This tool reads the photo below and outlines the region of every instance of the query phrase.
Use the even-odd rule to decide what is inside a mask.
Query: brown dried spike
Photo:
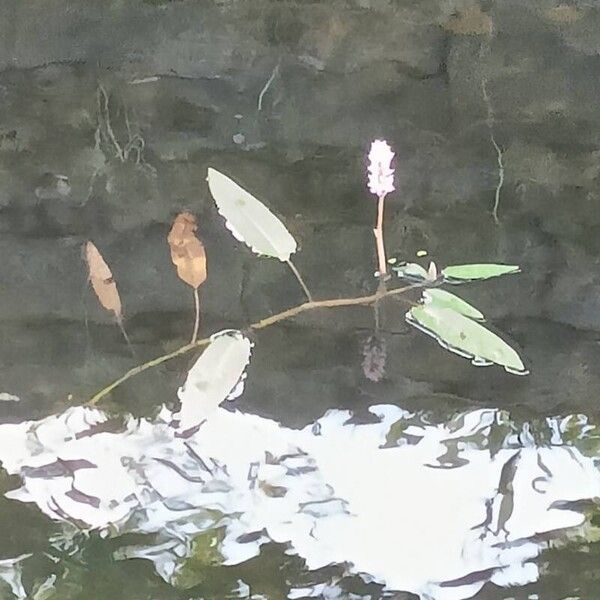
[[[89,271],[89,280],[100,303],[105,309],[114,313],[119,322],[122,318],[122,307],[120,297],[110,269],[97,248],[90,240],[86,245],[86,260]]]
[[[181,212],[175,219],[167,238],[169,245],[179,245],[185,240],[193,237],[197,228],[196,220],[195,216],[188,212]]]
[[[189,213],[185,212],[177,216],[167,238],[171,251],[171,259],[177,270],[178,275],[182,280],[196,290],[207,278],[206,256],[203,244],[194,234],[197,228],[195,217]]]

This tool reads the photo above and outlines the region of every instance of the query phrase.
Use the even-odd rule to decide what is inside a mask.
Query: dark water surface
[[[374,422],[369,406],[393,404],[411,413],[415,426],[457,431],[457,419],[483,409],[496,410],[493,426],[474,438],[466,434],[454,451],[456,479],[448,485],[468,488],[471,475],[461,458],[466,451],[509,452],[498,486],[499,505],[513,502],[510,455],[519,449],[573,449],[596,470],[600,454],[600,110],[600,4],[575,0],[482,0],[182,1],[0,0],[0,373],[0,391],[20,399],[0,402],[1,424],[41,419],[79,405],[135,365],[189,342],[193,321],[193,295],[172,268],[166,237],[174,217],[184,209],[195,213],[208,258],[208,279],[201,289],[202,334],[246,325],[303,301],[302,291],[284,263],[256,256],[233,238],[215,208],[205,180],[209,165],[226,173],[267,204],[300,242],[295,261],[316,298],[353,297],[375,291],[374,203],[365,186],[365,155],[373,138],[386,138],[396,151],[396,192],[386,200],[386,244],[390,254],[411,262],[423,248],[438,265],[477,262],[519,264],[523,273],[465,287],[464,294],[519,351],[531,374],[520,378],[496,367],[476,368],[405,324],[406,304],[390,299],[381,306],[381,335],[386,348],[384,379],[370,382],[362,372],[362,348],[375,327],[372,307],[354,307],[311,312],[252,334],[255,345],[244,394],[227,406],[299,430],[333,409],[353,411],[352,423]],[[410,586],[382,589],[383,581],[360,577],[340,563],[309,572],[301,552],[286,555],[287,543],[264,543],[259,555],[231,567],[220,564],[220,526],[207,527],[193,544],[178,578],[159,577],[151,561],[125,558],[122,548],[163,543],[134,527],[86,532],[47,517],[37,505],[1,497],[0,502],[0,560],[33,554],[22,562],[24,597],[61,599],[280,598],[321,583],[311,593],[317,598],[409,598]],[[573,505],[585,524],[540,533],[535,581],[508,589],[489,583],[469,596],[455,582],[456,598],[596,600],[600,595],[599,498],[582,500],[573,475]],[[100,407],[112,413],[155,419],[162,405],[177,410],[176,392],[196,357],[192,352],[123,383]],[[435,539],[436,516],[453,515],[443,491],[428,496],[417,478],[399,468],[379,480],[356,466],[355,486],[386,493],[389,478],[408,490],[387,522],[419,523],[425,540]],[[89,289],[81,247],[91,238],[101,250],[115,275],[135,356]],[[416,535],[394,536],[383,527],[375,532],[389,555],[417,555],[424,546]],[[387,441],[394,448],[424,445],[402,426]],[[19,488],[21,478],[1,472],[2,492]],[[406,498],[422,498],[421,510],[400,514]],[[14,568],[0,561],[0,578],[13,581]],[[244,438],[223,430],[243,456]],[[558,437],[551,437],[552,424],[568,417]],[[445,558],[431,551],[431,574]],[[562,466],[552,476],[570,489]],[[13,598],[10,586],[0,582],[0,597]],[[422,598],[452,598],[437,590]],[[498,224],[491,212],[498,197]],[[464,573],[488,581],[491,575]]]

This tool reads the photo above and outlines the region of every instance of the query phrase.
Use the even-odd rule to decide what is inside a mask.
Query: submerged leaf
[[[477,309],[459,297],[447,291],[437,288],[431,288],[423,292],[423,296],[425,304],[438,308],[446,308],[451,309],[472,319],[484,321],[484,315]]]
[[[187,284],[196,289],[205,281],[207,276],[206,261],[206,256],[203,244],[194,234],[197,228],[195,216],[187,212],[183,212],[176,217],[167,238],[171,251],[171,259],[177,270],[178,276]]]
[[[218,527],[198,534],[192,541],[189,556],[187,556],[180,570],[175,573],[174,582],[175,587],[182,589],[188,589],[205,583],[211,577],[210,568],[220,565],[224,559],[220,551],[221,544],[225,536],[225,527]]]
[[[235,237],[249,246],[255,253],[276,258],[284,262],[289,260],[291,254],[296,251],[297,245],[295,240],[280,220],[262,203],[232,180],[213,168],[208,168],[208,184],[212,195],[217,205],[219,213],[226,219],[226,225]]]
[[[523,375],[528,373],[516,351],[499,337],[481,325],[453,309],[437,307],[433,305],[422,305],[412,308],[406,315],[407,322],[436,339],[443,348],[469,359],[476,366],[487,366],[495,363],[504,367],[507,372]]]
[[[442,270],[442,274],[446,282],[451,283],[461,283],[470,281],[487,279],[507,274],[512,274],[520,272],[520,267],[515,265],[489,264],[470,264],[450,266],[446,267]]]
[[[120,297],[110,269],[97,248],[90,240],[86,245],[86,260],[89,272],[89,280],[100,303],[105,309],[114,313],[117,319],[121,319],[122,315],[122,307]]]
[[[181,402],[181,409],[179,414],[180,430],[185,431],[199,425],[206,418],[225,400],[234,392],[238,391],[239,381],[244,379],[244,373],[250,359],[252,343],[241,332],[234,330],[227,330],[214,335],[211,342],[190,370],[184,384],[178,391],[178,396]]]

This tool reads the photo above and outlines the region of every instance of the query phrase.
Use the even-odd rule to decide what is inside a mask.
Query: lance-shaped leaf
[[[420,305],[411,309],[406,315],[407,322],[436,339],[443,348],[469,359],[476,366],[488,366],[492,364],[497,364],[503,366],[507,372],[523,375],[528,373],[516,351],[500,338],[480,324],[449,308],[442,308],[430,305]]]
[[[289,261],[290,256],[297,250],[297,244],[295,240],[283,224],[266,206],[228,177],[213,168],[208,168],[208,184],[220,214],[225,218],[227,227],[237,239],[248,245],[255,253],[276,258],[284,262]]]
[[[197,225],[195,217],[186,211],[176,217],[167,238],[171,252],[171,259],[177,270],[178,277],[196,290],[207,278],[206,256],[203,244],[196,236]]]
[[[406,263],[397,266],[393,266],[392,268],[400,278],[413,282],[418,283],[425,281],[428,277],[428,272],[420,265],[416,263]]]
[[[423,292],[424,303],[436,308],[446,308],[451,309],[472,319],[483,321],[485,316],[477,309],[459,297],[447,291],[437,288],[431,288]]]
[[[223,401],[234,395],[239,395],[240,385],[245,376],[245,371],[250,359],[252,343],[241,332],[234,330],[227,330],[214,335],[211,342],[190,370],[184,384],[178,391],[178,396],[181,402],[181,409],[179,414],[180,430],[185,431],[200,425],[202,421],[210,416]]]
[[[90,240],[86,243],[85,256],[89,272],[89,280],[100,303],[105,309],[114,313],[118,321],[122,318],[122,305],[116,284],[114,281],[112,272],[97,248]]]
[[[453,284],[457,284],[471,281],[487,279],[507,274],[512,274],[520,272],[519,266],[514,265],[492,264],[487,264],[470,264],[450,266],[446,267],[442,270],[442,274],[446,282]]]

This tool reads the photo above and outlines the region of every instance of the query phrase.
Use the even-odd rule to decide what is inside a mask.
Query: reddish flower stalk
[[[378,209],[376,226],[374,230],[378,258],[379,272],[379,276],[383,282],[387,275],[387,263],[386,259],[383,233],[384,211],[384,203],[386,195],[395,190],[394,183],[394,169],[391,168],[391,164],[394,154],[385,140],[376,140],[372,143],[368,158],[369,158],[368,175],[368,187],[371,193],[375,194],[378,198]]]

